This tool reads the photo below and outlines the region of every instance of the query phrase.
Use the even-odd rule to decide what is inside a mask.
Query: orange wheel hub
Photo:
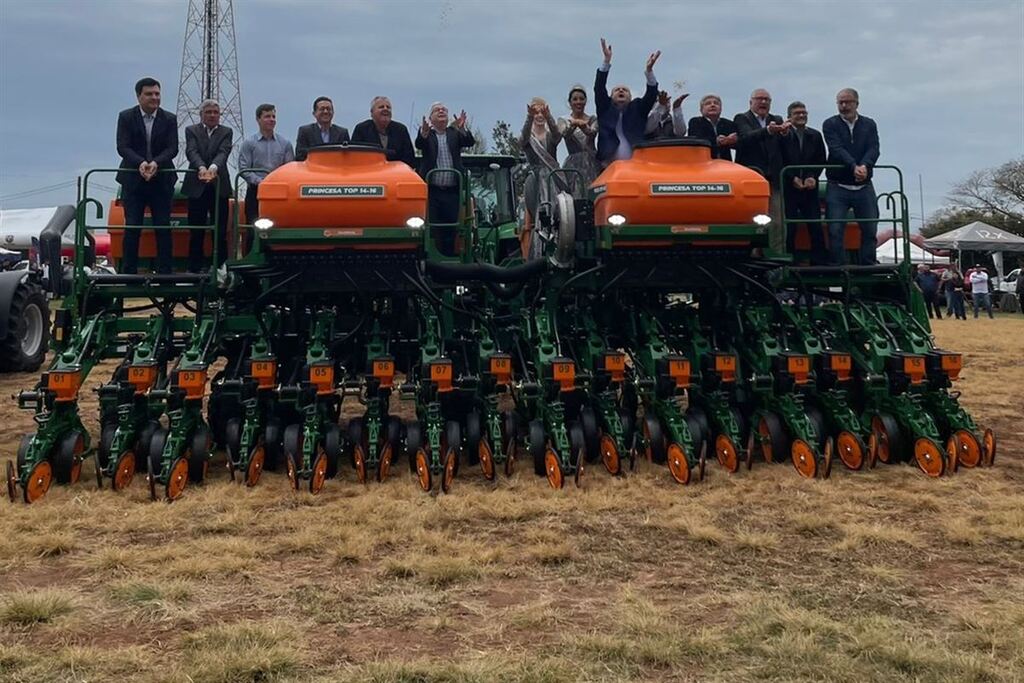
[[[292,489],[297,489],[297,466],[292,454],[286,454],[286,471],[289,482]]]
[[[981,461],[981,446],[974,434],[966,430],[958,430],[951,436],[957,441],[957,458],[959,463],[968,468],[972,468],[978,465]]]
[[[495,476],[493,453],[489,444],[486,439],[481,439],[478,445],[477,452],[481,470],[487,480],[493,480]]]
[[[757,431],[760,436],[760,445],[763,459],[766,463],[770,463],[774,462],[773,453],[773,448],[771,432],[766,419],[762,417],[759,421]]]
[[[136,468],[136,461],[134,451],[128,450],[121,454],[116,463],[116,470],[111,481],[113,490],[118,491],[126,489],[130,484],[133,479]]]
[[[49,462],[44,460],[39,462],[33,467],[25,484],[23,494],[26,503],[32,503],[44,496],[52,484],[53,476],[52,466]]]
[[[685,452],[681,445],[672,442],[667,449],[667,464],[673,478],[680,484],[685,485],[689,483],[691,476],[691,469]]]
[[[888,464],[891,460],[893,454],[891,448],[890,436],[885,428],[885,424],[879,416],[874,416],[871,423],[872,430],[876,437],[877,442],[876,453],[877,459],[884,463]]]
[[[417,480],[422,490],[426,492],[430,491],[432,486],[431,475],[427,454],[423,448],[418,448],[415,454],[415,460]]]
[[[601,437],[600,444],[600,450],[602,461],[608,472],[614,475],[618,475],[621,470],[621,461],[618,449],[612,436],[606,434]]]
[[[365,452],[361,444],[355,444],[353,452],[353,459],[358,481],[362,484],[365,484],[367,480],[366,457]]]
[[[322,447],[318,448],[317,455],[314,461],[310,480],[309,489],[311,494],[319,494],[322,490],[325,484],[328,464],[328,459],[326,453]]]
[[[940,449],[931,439],[922,437],[915,442],[914,449],[915,460],[922,471],[927,475],[934,478],[939,477],[943,474],[945,467],[944,457]]]
[[[546,476],[550,486],[555,489],[561,489],[564,484],[563,474],[557,453],[550,446],[546,449],[544,462],[545,464]]]
[[[945,452],[947,459],[947,474],[954,474],[958,469],[959,464],[958,459],[958,447],[957,440],[951,436],[947,441]]]
[[[721,465],[731,473],[735,473],[738,469],[739,464],[739,460],[736,448],[731,438],[726,435],[722,434],[716,437],[715,441],[716,457]]]
[[[986,429],[983,435],[983,458],[986,466],[993,466],[997,449],[997,441],[993,429]]]
[[[454,448],[449,447],[446,452],[442,476],[442,491],[447,494],[450,490],[454,480],[457,463],[457,454]]]
[[[188,482],[188,461],[187,457],[179,457],[172,463],[165,488],[166,497],[170,501],[177,500],[183,494]]]
[[[79,481],[82,469],[83,463],[81,456],[85,449],[84,436],[79,432],[73,451],[73,459],[70,471],[70,483],[73,484]]]
[[[383,482],[388,478],[393,457],[393,449],[391,443],[386,443],[381,451],[378,473],[379,481]]]
[[[813,479],[817,473],[817,459],[812,449],[808,443],[801,439],[795,439],[791,447],[791,458],[794,466],[800,475],[809,479]]]
[[[836,446],[840,459],[847,468],[851,470],[860,470],[863,465],[865,453],[861,440],[855,435],[848,431],[841,431],[836,440]]]
[[[256,485],[261,477],[265,461],[265,448],[261,445],[257,445],[252,452],[246,472],[245,482],[247,486],[252,487]]]
[[[868,463],[869,469],[873,469],[876,465],[878,456],[878,441],[877,436],[873,430],[869,437],[868,448]]]

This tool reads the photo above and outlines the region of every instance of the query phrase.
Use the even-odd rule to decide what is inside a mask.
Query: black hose
[[[425,272],[436,281],[448,283],[464,281],[477,281],[507,284],[525,282],[544,272],[548,266],[547,259],[538,259],[515,266],[503,267],[490,264],[477,262],[466,264],[459,264],[430,261],[425,261]]]

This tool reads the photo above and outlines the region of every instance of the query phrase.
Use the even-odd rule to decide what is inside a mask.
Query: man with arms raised
[[[220,124],[221,111],[218,101],[208,98],[200,104],[200,123],[187,127],[185,132],[186,154],[190,169],[195,173],[186,173],[181,190],[188,198],[188,223],[193,226],[213,224],[216,212],[216,229],[214,235],[217,247],[217,266],[221,265],[227,257],[226,229],[229,199],[231,195],[231,182],[228,167],[228,159],[232,146],[233,130]],[[188,267],[191,272],[199,272],[204,264],[203,248],[206,232],[202,230],[190,230]]]
[[[875,264],[878,209],[875,191],[871,182],[873,169],[880,155],[880,147],[877,126],[872,119],[858,114],[859,96],[856,90],[846,87],[837,94],[836,100],[839,113],[824,121],[822,131],[828,150],[828,164],[843,167],[827,169],[826,216],[829,221],[830,265],[842,265],[845,259],[843,240],[848,211],[852,211],[860,226],[861,240],[857,261],[861,265]]]
[[[643,98],[632,99],[630,89],[624,85],[613,86],[610,97],[607,88],[607,80],[611,65],[612,47],[602,37],[601,44],[604,59],[596,74],[594,89],[598,123],[597,158],[604,167],[616,160],[630,159],[633,147],[644,139],[648,117],[658,97],[658,84],[652,69],[660,56],[660,51],[651,54],[647,60],[645,72],[647,86]]]
[[[134,85],[139,105],[120,112],[117,123],[116,142],[121,161],[116,180],[122,187],[122,199],[126,226],[142,226],[146,207],[151,211],[157,251],[156,273],[169,274],[172,268],[172,238],[169,230],[156,227],[170,225],[171,204],[176,180],[176,173],[157,172],[166,169],[174,169],[174,160],[179,150],[176,116],[159,107],[161,99],[160,83],[152,78],[142,78]],[[139,243],[141,231],[128,228],[124,232],[121,272],[128,274],[136,274]]]
[[[370,110],[371,118],[358,123],[352,133],[351,142],[356,143],[377,145],[385,149],[388,161],[401,161],[414,168],[416,163],[414,150],[408,129],[401,123],[393,120],[391,102],[387,97],[378,96],[372,99]]]
[[[461,150],[474,144],[475,140],[466,126],[466,114],[463,110],[450,127],[447,105],[437,101],[430,108],[429,120],[424,117],[415,144],[422,152],[419,174],[429,183],[428,215],[431,223],[453,224],[458,221],[460,203],[458,174],[464,170],[461,158]],[[438,231],[438,248],[444,255],[454,255],[455,228],[443,228]],[[430,172],[436,169],[446,169],[452,172]]]
[[[315,122],[298,128],[295,149],[295,160],[302,161],[307,158],[308,150],[317,146],[341,144],[349,141],[349,134],[346,128],[332,124],[334,112],[333,102],[324,95],[314,100],[313,111]]]

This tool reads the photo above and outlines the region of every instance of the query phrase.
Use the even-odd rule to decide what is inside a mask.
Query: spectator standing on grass
[[[964,307],[964,280],[956,266],[950,266],[949,271],[950,277],[942,282],[942,288],[949,299],[952,313],[957,319],[966,320],[966,315]]]
[[[920,264],[915,278],[915,282],[922,292],[929,318],[942,319],[941,307],[938,302],[939,278],[930,268],[927,264]]]
[[[946,315],[953,318],[952,292],[951,288],[946,286],[953,273],[953,267],[948,267],[942,271],[940,279],[939,294],[945,298],[946,304]]]
[[[990,286],[991,288],[991,282],[987,272],[980,264],[975,266],[974,270],[970,273],[970,278],[974,316],[976,320],[979,316],[979,309],[984,306],[990,319],[994,318],[992,308]]]

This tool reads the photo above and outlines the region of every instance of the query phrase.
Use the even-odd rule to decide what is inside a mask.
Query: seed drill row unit
[[[39,500],[54,482],[74,484],[90,456],[98,485],[122,491],[140,474],[154,498],[179,498],[189,483],[203,482],[214,452],[223,448],[231,477],[252,487],[265,469],[283,469],[293,487],[319,493],[328,479],[384,480],[404,458],[420,488],[449,491],[462,463],[479,467],[485,479],[511,475],[523,459],[555,489],[599,463],[612,475],[624,474],[641,457],[660,464],[682,485],[702,480],[708,459],[732,473],[755,463],[790,462],[803,477],[828,477],[836,457],[851,471],[885,463],[912,462],[931,478],[993,461],[996,445],[991,430],[981,431],[950,389],[962,369],[961,355],[936,348],[906,260],[896,266],[796,267],[788,256],[771,250],[768,183],[752,170],[711,157],[706,144],[688,140],[640,145],[632,160],[615,162],[587,189],[569,171],[551,178],[535,215],[516,221],[511,157],[471,157],[460,180],[461,211],[457,225],[427,222],[428,185],[403,163],[388,162],[378,148],[321,147],[269,174],[259,187],[261,217],[254,226],[232,226],[227,269],[198,274],[122,275],[91,270],[89,209],[102,216],[102,206],[87,194],[92,170],[81,183],[74,278],[50,286],[62,300],[55,318],[52,361],[35,388],[18,395],[19,407],[33,411],[37,430],[25,436],[6,473],[10,499]],[[80,411],[81,388],[98,363],[114,370],[98,388],[99,434],[88,433]],[[880,196],[889,222],[906,233],[906,200],[898,171],[900,189]],[[125,229],[120,201],[112,202],[107,219],[116,266]],[[442,255],[434,245],[441,231],[455,231],[457,256]],[[174,232],[176,257],[187,254],[188,231],[211,226],[179,226]],[[155,254],[150,231],[142,237],[142,263]],[[853,222],[846,231],[852,246],[860,240]]]

